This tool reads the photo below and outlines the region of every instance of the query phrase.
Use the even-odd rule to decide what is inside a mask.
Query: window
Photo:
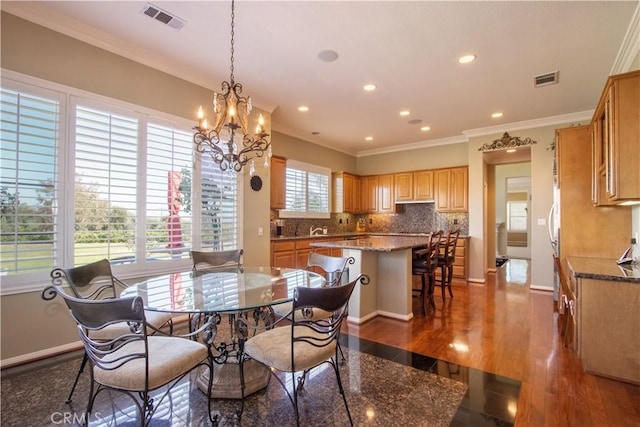
[[[527,231],[527,201],[507,201],[507,231]]]
[[[194,154],[190,122],[51,83],[38,81],[37,86],[3,77],[1,97],[1,190],[2,292],[21,292],[42,288],[42,282],[48,282],[50,269],[60,266],[71,267],[106,258],[111,259],[115,274],[125,278],[148,274],[149,263],[154,263],[154,272],[169,272],[190,265],[189,250],[208,248],[215,250],[236,249],[240,238],[240,216],[238,175],[221,172],[206,154]],[[21,76],[17,80],[31,80]]]
[[[56,207],[58,203],[56,189],[58,181],[57,161],[60,114],[60,104],[57,94],[50,92],[43,95],[23,93],[3,87],[1,91],[0,113],[1,117],[0,130],[1,134],[0,223],[1,258],[0,265],[2,276],[20,272],[26,274],[43,270],[50,270],[55,266],[57,255],[55,243],[58,239]],[[45,91],[33,91],[41,94]]]
[[[331,171],[330,169],[295,161],[288,159],[286,170],[286,209],[279,212],[280,216],[284,218],[304,217],[309,218],[330,218],[330,193]]]

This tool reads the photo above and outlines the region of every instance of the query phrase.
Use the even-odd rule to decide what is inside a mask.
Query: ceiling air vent
[[[542,74],[534,77],[534,86],[539,87],[558,83],[559,71]]]
[[[185,21],[161,9],[156,6],[147,2],[142,10],[142,13],[158,21],[175,29],[180,29],[185,25]]]

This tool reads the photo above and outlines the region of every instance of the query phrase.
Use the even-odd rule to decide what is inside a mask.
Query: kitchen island
[[[348,321],[354,323],[362,323],[378,315],[382,315],[406,321],[410,320],[413,316],[412,309],[412,249],[425,246],[429,243],[429,237],[425,236],[373,236],[357,237],[343,240],[311,243],[312,247],[335,248],[342,249],[343,257],[351,257],[355,258],[355,264],[349,266],[349,280],[353,280],[360,274],[367,274],[371,280],[367,286],[357,286],[354,291],[350,300]]]

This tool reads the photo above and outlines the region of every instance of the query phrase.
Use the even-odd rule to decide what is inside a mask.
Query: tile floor
[[[359,426],[512,426],[520,388],[519,381],[449,363],[344,334],[342,340],[346,360],[340,369],[354,423]],[[78,425],[82,419],[88,387],[88,375],[83,374],[74,402],[68,406],[64,402],[79,363],[77,358],[34,369],[14,369],[2,373],[2,427],[19,426]],[[291,404],[277,381],[271,381],[266,390],[255,393],[247,399],[241,421],[234,415],[239,408],[239,400],[213,400],[214,412],[219,415],[220,425],[273,426],[295,425]],[[328,364],[312,372],[307,382],[300,409],[301,425],[348,425],[345,409],[336,387],[335,377]],[[185,379],[174,388],[153,418],[151,426],[197,426],[210,424],[206,415],[207,401],[202,392]],[[89,426],[137,426],[137,412],[130,399],[118,393],[103,394],[93,411]]]

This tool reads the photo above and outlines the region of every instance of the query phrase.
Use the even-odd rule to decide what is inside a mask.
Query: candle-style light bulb
[[[197,116],[198,120],[198,127],[201,128],[203,127],[203,121],[204,115],[202,106],[200,106],[198,110]]]
[[[235,109],[233,105],[230,105],[228,110],[230,118],[230,123],[234,124],[235,110]]]
[[[208,125],[207,124],[207,119],[204,119],[200,127],[205,130],[206,130]]]
[[[264,119],[262,115],[262,114],[259,115],[258,124],[256,128],[256,133],[260,133],[264,132]]]

